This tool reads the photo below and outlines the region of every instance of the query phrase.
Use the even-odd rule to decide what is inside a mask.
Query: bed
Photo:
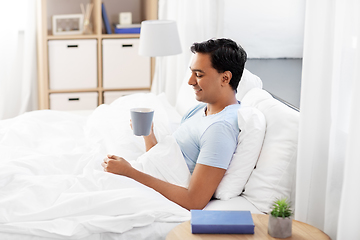
[[[138,106],[155,108],[154,130],[159,143],[158,153],[170,148],[168,138],[177,127],[184,111],[196,103],[191,89],[184,79],[175,108],[168,103],[164,95],[136,94],[120,98],[109,105],[102,105],[90,112],[63,112],[47,110],[30,112],[11,119],[0,121],[0,239],[164,239],[171,229],[182,222],[190,219],[189,211],[168,200],[155,191],[125,177],[115,175],[104,172],[99,164],[108,153],[121,156],[135,164],[141,163],[145,170],[165,180],[181,185],[188,181],[189,177],[186,173],[174,176],[175,169],[184,169],[183,165],[161,164],[152,160],[151,156],[158,152],[146,153],[142,138],[133,135],[129,125],[129,109]],[[298,112],[273,98],[269,93],[262,89],[261,79],[245,70],[237,95],[244,107],[239,117],[242,131],[242,135],[230,166],[214,196],[205,209],[212,210],[249,210],[254,213],[267,213],[274,198],[283,196],[294,199]],[[247,158],[252,161],[234,161]],[[166,153],[161,157],[166,161]]]

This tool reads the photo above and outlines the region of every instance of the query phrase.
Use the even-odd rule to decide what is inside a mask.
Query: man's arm
[[[145,144],[146,152],[148,151],[154,146],[158,143],[154,133],[153,130],[153,125],[152,123],[150,134],[147,136],[143,136]]]
[[[192,209],[201,209],[205,207],[210,200],[225,173],[225,169],[218,168],[200,164],[197,164],[192,175],[188,189],[166,182],[139,171],[131,167],[131,165],[124,159],[110,154],[104,161],[103,166],[105,171],[129,177],[157,191],[170,200],[189,210]]]

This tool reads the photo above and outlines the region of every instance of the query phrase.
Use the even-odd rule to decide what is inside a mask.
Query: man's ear
[[[223,74],[223,78],[222,79],[223,83],[229,83],[232,77],[232,73],[229,71],[225,71]]]

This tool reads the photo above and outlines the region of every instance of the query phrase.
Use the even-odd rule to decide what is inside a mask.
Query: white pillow
[[[241,101],[245,95],[249,90],[253,88],[257,88],[262,89],[263,85],[262,80],[257,76],[245,68],[244,69],[243,74],[241,80],[237,89],[237,93],[236,95],[237,99]]]
[[[178,93],[175,108],[179,113],[182,116],[192,107],[199,103],[195,98],[194,92],[191,86],[188,85],[188,81],[191,75],[189,70],[185,75],[183,82]],[[261,89],[263,85],[261,79],[246,69],[244,70],[241,80],[237,89],[237,93],[236,95],[237,99],[241,101],[244,96],[250,89],[255,88],[259,88]]]
[[[260,111],[255,108],[242,105],[238,112],[238,125],[241,131],[238,137],[238,144],[229,167],[226,172],[215,193],[214,197],[225,201],[241,194],[250,175],[253,170],[259,156],[265,133],[266,124],[264,115]]]
[[[263,113],[266,119],[266,131],[262,148],[256,167],[253,171],[245,187],[243,196],[256,206],[261,211],[267,213],[270,211],[272,201],[280,197],[286,197],[290,200],[295,179],[295,169],[297,153],[298,125],[299,117],[299,113],[274,98],[267,92],[261,89],[251,89],[244,97],[242,103],[248,105],[255,107]]]

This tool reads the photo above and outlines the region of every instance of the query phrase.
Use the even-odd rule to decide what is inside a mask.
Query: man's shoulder
[[[206,103],[200,103],[196,105],[189,109],[184,116],[183,115],[182,121],[184,121],[189,118],[190,118],[201,110],[202,110],[206,107]]]
[[[222,111],[214,116],[214,117],[209,123],[208,129],[209,128],[210,128],[214,131],[220,131],[221,129],[225,130],[226,129],[230,130],[230,129],[236,133],[238,133],[239,129],[238,124],[238,109],[242,106],[239,104],[233,104],[235,105],[230,105],[228,106]]]

